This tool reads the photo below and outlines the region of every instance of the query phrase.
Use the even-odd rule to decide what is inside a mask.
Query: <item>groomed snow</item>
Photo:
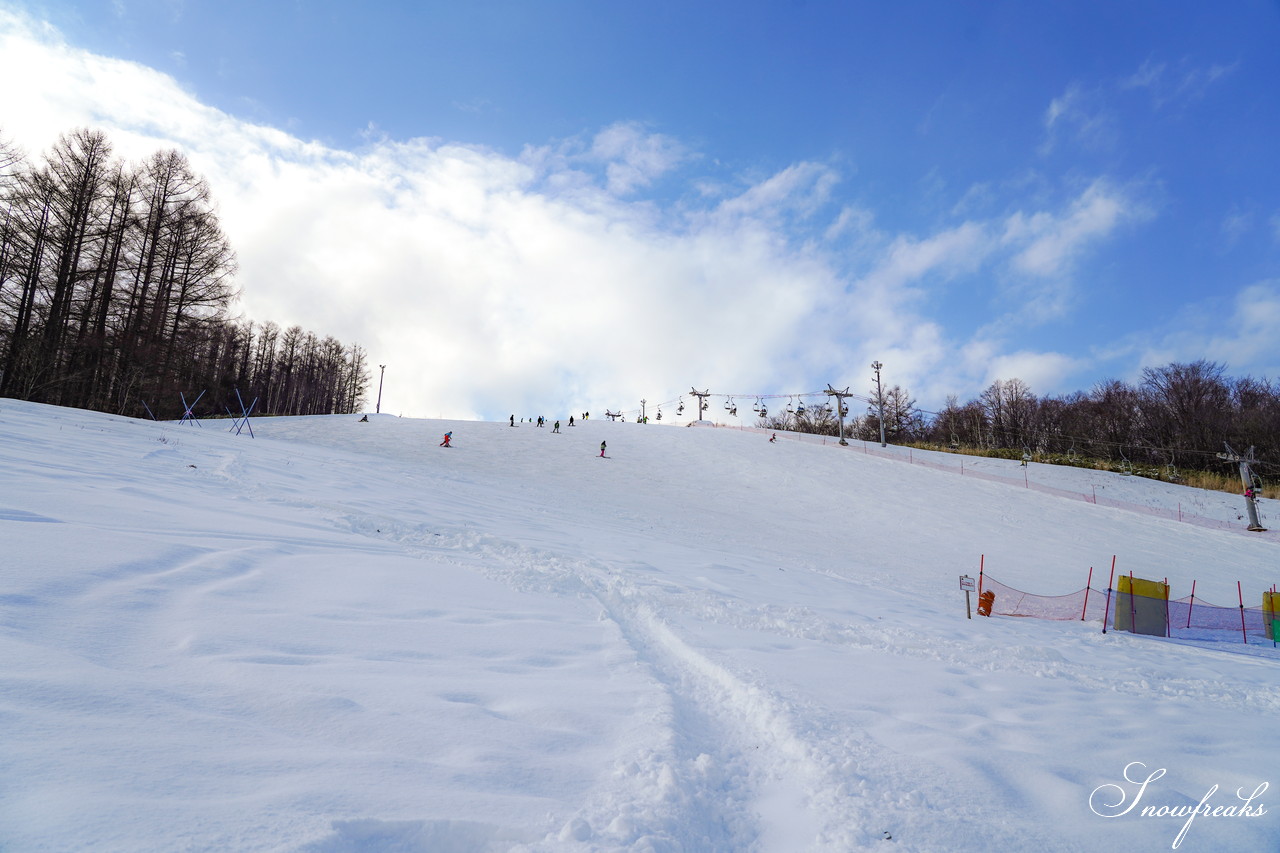
[[[1247,805],[1237,796],[1280,781],[1280,657],[1267,640],[1245,647],[1238,635],[1198,646],[1101,630],[1097,623],[966,617],[958,575],[976,575],[981,554],[991,577],[1028,592],[1060,594],[1082,589],[1090,566],[1100,590],[1110,568],[1171,582],[1174,594],[1234,606],[1240,580],[1250,607],[1280,578],[1278,538],[1183,524],[842,448],[731,430],[585,421],[572,428],[355,416],[256,419],[238,436],[225,420],[178,426],[0,399],[0,849],[18,851],[761,851],[885,851],[1276,850],[1280,819],[1269,788],[1249,802],[1250,815],[1178,817],[1168,810]],[[1235,519],[1242,499],[1102,473],[1034,466],[1037,483],[1154,506],[1192,505],[1200,515]],[[1022,477],[1016,462],[981,460],[984,470]]]

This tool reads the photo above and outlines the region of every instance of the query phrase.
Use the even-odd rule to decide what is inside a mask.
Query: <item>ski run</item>
[[[1214,529],[1025,489],[1017,462],[969,458],[970,469],[1009,477],[1000,483],[911,463],[923,450],[885,458],[851,447],[738,430],[585,420],[558,433],[528,425],[347,416],[254,419],[254,439],[223,421],[160,423],[0,399],[0,849],[7,851],[519,851],[759,851],[1228,851],[1279,848],[1280,655],[1264,637],[1178,641],[1103,630],[1098,622],[967,616],[957,577],[980,570],[1016,589],[1048,596],[1106,587],[1111,564],[1214,604],[1253,606],[1280,578],[1280,537]],[[1032,465],[1037,484],[1236,523],[1243,498],[1107,473]],[[1280,529],[1275,502],[1263,501],[1264,524]]]

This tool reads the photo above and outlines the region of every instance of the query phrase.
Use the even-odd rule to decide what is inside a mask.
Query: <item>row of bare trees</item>
[[[1222,364],[1203,360],[1144,369],[1137,385],[1113,379],[1097,384],[1091,391],[1039,398],[1019,379],[996,381],[976,398],[962,405],[953,398],[930,422],[922,440],[990,448],[1020,448],[1034,452],[1084,456],[1154,466],[1161,465],[1200,469],[1216,467],[1215,456],[1228,442],[1239,451],[1254,446],[1261,458],[1280,457],[1280,383],[1251,377],[1231,378]]]
[[[1021,379],[996,380],[975,398],[962,404],[952,395],[940,413],[922,412],[907,390],[895,385],[884,392],[884,426],[886,439],[894,443],[921,442],[949,446],[1075,456],[1145,465],[1200,469],[1216,467],[1215,456],[1227,441],[1239,452],[1254,446],[1260,459],[1280,459],[1280,383],[1264,379],[1228,377],[1222,364],[1202,360],[1145,369],[1137,385],[1113,379],[1097,384],[1091,391],[1039,398]],[[835,414],[828,406],[810,406],[802,413],[776,415],[761,422],[763,427],[835,435],[839,432]],[[873,388],[865,413],[845,420],[849,437],[870,441],[880,439],[880,409]]]
[[[153,412],[158,418],[181,414],[181,394],[192,400],[203,391],[202,411],[239,413],[238,390],[247,405],[257,397],[260,413],[305,414],[356,411],[369,383],[364,351],[293,328],[283,332],[270,323],[259,328],[228,316],[235,297],[236,258],[214,209],[208,186],[179,151],[161,151],[134,165],[118,159],[102,131],[80,129],[62,136],[40,162],[30,162],[12,145],[0,140],[0,396],[135,415]]]

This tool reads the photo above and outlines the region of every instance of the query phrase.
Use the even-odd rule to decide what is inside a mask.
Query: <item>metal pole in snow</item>
[[[1164,580],[1165,587],[1164,591],[1165,607],[1165,611],[1166,637],[1171,637],[1171,626],[1169,610],[1169,587],[1167,576]]]
[[[1132,570],[1129,572],[1130,582],[1129,600],[1130,606],[1130,631],[1136,634],[1136,610],[1134,582],[1134,576]]]
[[[1082,612],[1081,621],[1085,621],[1087,610],[1087,604],[1090,588],[1093,568],[1091,565],[1089,572],[1085,590],[1084,605],[1082,608]]]
[[[1111,571],[1111,575],[1109,579],[1107,593],[1106,604],[1104,608],[1104,615],[1102,633],[1107,634],[1107,624],[1109,617],[1109,606],[1114,579],[1115,569],[1115,556],[1113,555]]]
[[[1194,594],[1196,582],[1193,578],[1193,582],[1188,611],[1187,623],[1186,627],[1189,629],[1191,625],[1192,609],[1194,605]]]
[[[980,598],[983,591],[984,569],[985,555],[980,555],[980,568],[978,590]]]
[[[1237,581],[1240,612],[1243,640],[1247,645],[1247,631],[1245,621],[1244,609],[1242,593],[1241,582]]]

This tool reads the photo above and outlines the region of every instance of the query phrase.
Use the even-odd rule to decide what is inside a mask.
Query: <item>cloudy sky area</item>
[[[1280,377],[1280,107],[1280,5],[1273,2],[872,3],[850,2],[557,2],[395,3],[122,0],[0,3],[0,132],[37,158],[74,127],[102,128],[126,160],[177,146],[208,180],[240,263],[241,314],[361,344],[386,371],[381,410],[406,416],[503,418],[651,407],[696,388],[743,397],[843,388],[868,393],[875,359],[928,410],[952,394],[968,400],[996,378],[1023,378],[1041,396],[1088,389],[1103,378],[1137,379],[1143,366],[1205,358],[1226,363],[1230,374]]]

